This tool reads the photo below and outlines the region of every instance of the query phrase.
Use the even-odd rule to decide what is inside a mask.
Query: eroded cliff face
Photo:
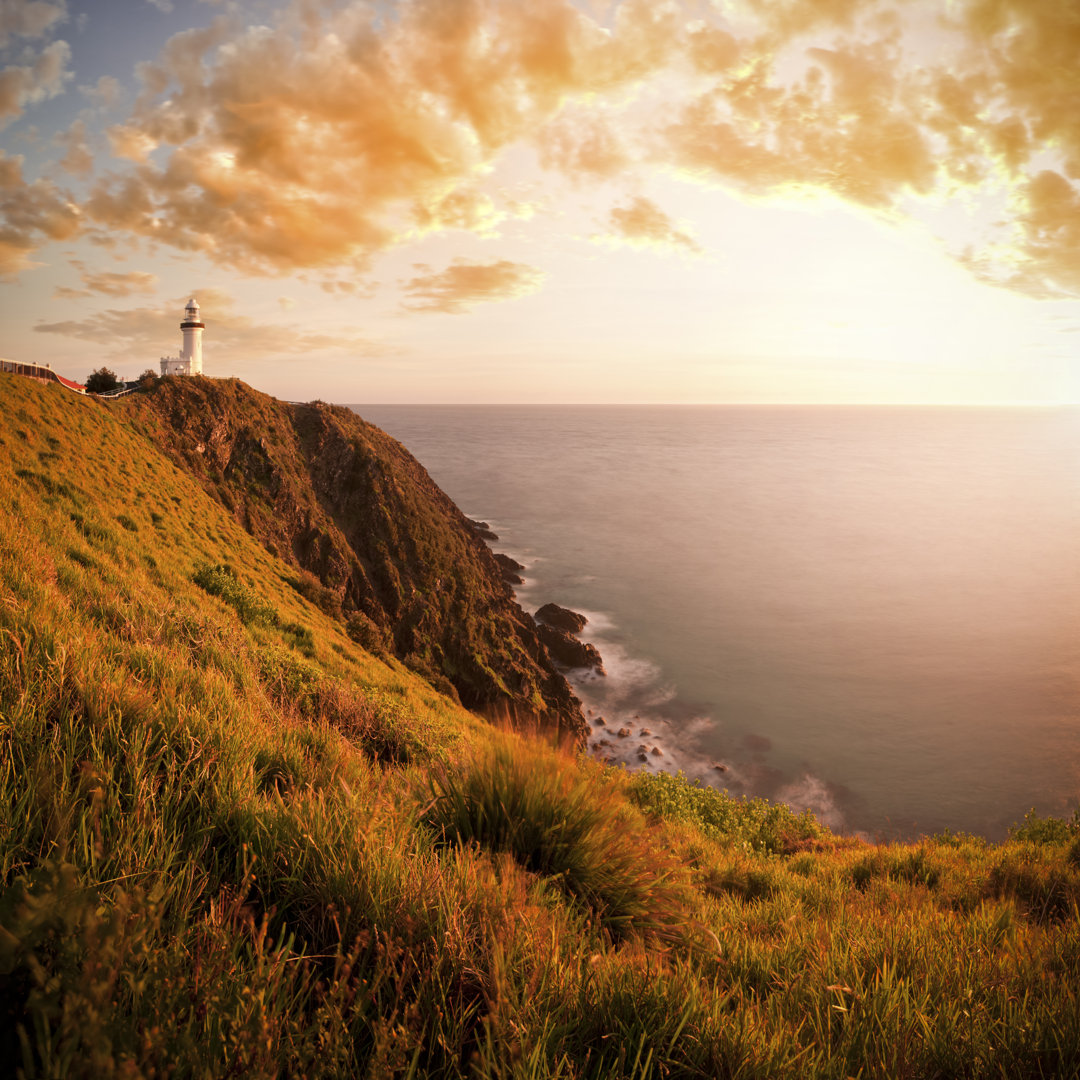
[[[467,707],[494,716],[558,727],[580,740],[587,732],[580,705],[539,640],[533,620],[518,605],[491,551],[469,522],[402,445],[346,408],[321,404],[291,405],[259,393],[237,380],[163,379],[153,391],[126,399],[132,418],[181,466],[191,472],[266,548],[300,570],[294,585],[326,609],[340,615],[364,644],[377,651],[383,646],[439,688],[456,693]]]

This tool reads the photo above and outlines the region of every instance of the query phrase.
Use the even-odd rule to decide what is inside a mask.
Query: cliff
[[[345,623],[359,643],[376,652],[387,650],[442,691],[457,696],[465,706],[489,716],[557,728],[582,743],[588,731],[579,704],[562,675],[556,671],[531,619],[517,604],[502,569],[483,539],[410,453],[395,440],[348,409],[321,403],[289,404],[259,393],[240,381],[169,378],[149,393],[131,396],[123,406],[133,422],[225,508],[266,550],[298,568],[291,585]]]

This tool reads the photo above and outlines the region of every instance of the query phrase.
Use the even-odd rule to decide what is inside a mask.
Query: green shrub
[[[242,622],[246,624],[261,623],[274,627],[279,625],[280,620],[276,610],[249,588],[239,581],[234,570],[228,564],[204,565],[198,568],[193,576],[193,581],[207,592],[218,597],[235,609]]]
[[[1032,808],[1025,817],[1021,825],[1011,827],[1009,833],[1015,839],[1029,841],[1033,843],[1054,845],[1066,843],[1080,835],[1080,809],[1076,810],[1071,821],[1052,817],[1042,817]]]
[[[349,615],[346,625],[346,631],[350,638],[358,643],[362,648],[376,656],[385,657],[390,650],[390,640],[387,631],[363,612],[355,611]]]
[[[821,838],[826,832],[809,811],[798,814],[782,803],[771,803],[764,799],[737,798],[723,792],[687,780],[683,774],[637,772],[630,780],[629,793],[631,800],[647,813],[657,818],[694,825],[713,838],[734,840],[749,850],[772,852],[787,852],[798,849],[799,842]]]

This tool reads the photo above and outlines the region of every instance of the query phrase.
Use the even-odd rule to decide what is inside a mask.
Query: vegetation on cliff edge
[[[393,657],[369,654],[335,617],[290,584],[297,567],[270,554],[223,506],[129,421],[129,411],[0,374],[0,1060],[19,1077],[838,1077],[1064,1077],[1080,1072],[1080,832],[1076,822],[1030,820],[1004,845],[953,835],[882,846],[834,835],[806,815],[692,786],[676,777],[629,775],[475,717]]]

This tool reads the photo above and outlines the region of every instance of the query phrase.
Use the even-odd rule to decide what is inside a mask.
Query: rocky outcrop
[[[360,612],[387,641],[391,652],[442,690],[457,695],[465,706],[489,715],[556,726],[583,742],[589,732],[579,703],[541,641],[534,620],[517,605],[502,569],[475,526],[450,500],[402,445],[346,408],[319,403],[291,405],[257,392],[237,380],[164,378],[152,392],[124,399],[133,421],[158,442],[175,463],[193,474],[270,552],[313,576],[297,575],[293,586],[346,620]]]
[[[502,553],[495,553],[494,558],[500,569],[504,581],[511,585],[524,585],[524,579],[520,572],[526,568],[514,558]]]
[[[554,603],[549,603],[542,606],[535,615],[539,637],[555,661],[566,668],[589,668],[601,675],[606,674],[600,653],[594,645],[581,641],[577,636],[589,621],[585,616]]]
[[[537,620],[553,628],[577,635],[584,629],[588,621],[586,617],[569,609],[553,603],[547,603],[537,610],[535,616]]]
[[[601,675],[605,674],[601,655],[593,644],[583,642],[569,632],[552,627],[542,623],[537,623],[537,630],[539,638],[555,661],[567,668],[589,668]]]
[[[479,536],[484,539],[490,541],[499,541],[499,536],[491,528],[487,522],[470,519],[466,519]]]

